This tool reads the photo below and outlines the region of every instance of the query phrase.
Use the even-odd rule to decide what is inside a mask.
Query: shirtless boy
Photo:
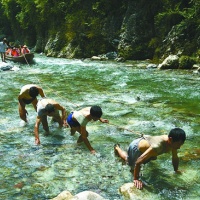
[[[60,128],[62,127],[66,127],[68,126],[66,122],[66,109],[58,103],[55,101],[51,99],[40,99],[42,100],[38,101],[37,108],[37,116],[34,130],[35,136],[35,144],[38,145],[40,144],[39,133],[39,126],[41,122],[43,126],[43,128],[48,135],[49,133],[49,128],[47,118],[47,116],[52,117],[54,121],[58,123]],[[59,111],[61,111],[62,115],[60,117]]]
[[[157,159],[157,156],[162,155],[160,154],[171,152],[172,154],[172,163],[175,173],[179,173],[178,167],[179,165],[179,159],[177,154],[177,150],[183,145],[186,138],[186,134],[185,133],[182,129],[178,128],[173,128],[168,135],[153,136],[145,135],[135,140],[134,139],[130,145],[129,144],[128,152],[123,151],[120,147],[119,145],[115,145],[115,152],[124,160],[128,162],[129,166],[130,166],[134,176],[134,181],[133,181],[136,188],[141,189],[143,188],[143,184],[139,176],[141,165],[153,160]]]
[[[32,84],[28,84],[24,86],[21,89],[20,93],[18,97],[19,105],[19,112],[20,118],[26,122],[27,122],[27,118],[26,114],[28,114],[27,110],[25,109],[26,105],[32,103],[33,106],[36,111],[37,109],[37,101],[38,103],[37,96],[40,94],[41,97],[45,97],[45,95],[42,88],[37,85]]]

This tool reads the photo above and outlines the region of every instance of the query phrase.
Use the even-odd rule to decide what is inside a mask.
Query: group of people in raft
[[[16,57],[29,53],[30,53],[30,49],[25,45],[19,45],[18,47],[16,46],[11,46],[6,38],[2,38],[4,39],[0,42],[0,51],[2,62],[5,62],[5,57],[6,55]]]
[[[47,118],[47,116],[52,117],[54,122],[58,123],[60,127],[70,127],[71,135],[74,135],[77,131],[80,135],[76,143],[84,142],[87,147],[92,154],[95,154],[96,152],[89,142],[88,137],[89,135],[86,129],[87,123],[91,121],[96,121],[98,120],[103,123],[110,123],[107,119],[102,119],[102,111],[101,107],[95,105],[90,107],[86,107],[79,110],[75,110],[67,115],[66,109],[57,102],[51,99],[46,98],[43,90],[39,85],[29,84],[22,87],[20,93],[18,97],[19,105],[19,114],[21,119],[27,122],[27,114],[26,105],[32,103],[33,106],[37,113],[36,123],[34,128],[35,140],[35,144],[38,145],[40,144],[39,133],[39,126],[42,122],[43,128],[49,135],[49,128]],[[156,157],[162,154],[170,152],[172,153],[172,163],[175,173],[181,173],[178,169],[179,163],[179,159],[177,154],[177,150],[183,145],[186,139],[186,135],[184,131],[180,128],[172,128],[168,135],[151,136],[149,135],[141,135],[141,137],[136,139],[131,142],[129,146],[127,151],[122,150],[119,144],[114,144],[114,150],[117,155],[125,161],[127,162],[130,167],[134,177],[133,181],[136,188],[141,189],[143,188],[143,183],[140,178],[140,171],[141,165],[158,158]],[[38,101],[37,97],[39,95],[43,98]],[[60,116],[59,110],[62,114]]]
[[[25,54],[30,53],[30,52],[29,48],[25,45],[19,45],[19,47],[14,47],[16,46],[11,47],[11,46],[7,48],[6,53],[6,55],[17,57],[22,55]]]

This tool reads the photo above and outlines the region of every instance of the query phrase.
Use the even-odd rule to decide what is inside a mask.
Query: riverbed
[[[174,175],[170,154],[161,155],[157,160],[145,165],[142,178],[147,186],[151,189],[150,193],[156,195],[157,199],[198,199],[200,195],[199,187],[200,183],[199,173],[200,167],[200,149],[199,145],[200,139],[200,97],[199,93],[200,83],[200,76],[189,71],[148,69],[144,67],[147,63],[143,61],[124,63],[105,61],[75,60],[56,58],[50,58],[37,54],[34,59],[34,63],[19,64],[11,63],[21,69],[17,71],[1,71],[0,89],[0,139],[0,199],[11,200],[44,200],[53,198],[64,190],[68,190],[74,195],[82,191],[89,190],[97,193],[109,200],[119,200],[123,199],[118,190],[124,183],[133,182],[129,167],[114,155],[113,147],[115,143],[119,143],[123,149],[127,149],[129,143],[140,135],[140,133],[154,135],[168,134],[172,128],[177,127],[184,129],[187,135],[187,140],[179,151],[181,175]],[[34,143],[34,128],[36,113],[31,105],[27,105],[28,117],[28,124],[23,123],[20,119],[18,113],[18,103],[17,98],[22,86],[31,83],[38,84],[43,88],[47,97],[55,100],[65,107],[68,113],[74,110],[93,105],[101,106],[104,118],[109,120],[110,124],[103,124],[99,122],[88,123],[89,141],[98,154],[92,156],[84,144],[77,145],[78,132],[74,136],[70,136],[70,128],[60,128],[49,119],[50,129],[50,135],[46,137],[41,125],[40,130],[40,137],[41,145],[37,146]]]

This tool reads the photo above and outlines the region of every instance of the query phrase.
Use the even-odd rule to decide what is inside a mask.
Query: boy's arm
[[[40,144],[39,133],[39,126],[41,121],[40,117],[37,116],[35,125],[34,129],[35,139],[35,144],[38,145]]]
[[[65,108],[59,104],[55,104],[54,106],[56,109],[61,111],[62,112],[62,116],[61,116],[63,124],[63,126],[67,127],[68,125],[66,122],[66,117],[67,113]]]
[[[177,150],[175,149],[173,149],[172,152],[172,164],[175,172],[178,172],[179,160],[179,158],[177,154]]]
[[[46,97],[46,95],[44,93],[43,89],[39,87],[38,86],[39,93],[42,98]]]
[[[101,118],[98,120],[103,123],[109,123],[109,120]]]
[[[25,111],[26,112],[27,112],[24,106],[23,107],[24,103],[22,99],[24,98],[24,95],[22,94],[18,96],[18,101],[21,106],[22,106],[21,109]]]
[[[146,162],[144,161],[150,160],[151,157],[156,157],[157,155],[157,153],[151,148],[153,147],[149,147],[137,160],[135,164],[134,173],[134,182],[135,186],[139,189],[142,189],[143,188],[143,184],[142,181],[139,180],[139,176],[140,170],[142,164]]]
[[[88,136],[85,125],[84,127],[82,126],[80,127],[81,131],[81,135],[83,140],[85,144],[92,154],[95,154],[96,153],[94,149],[92,147],[87,137]]]

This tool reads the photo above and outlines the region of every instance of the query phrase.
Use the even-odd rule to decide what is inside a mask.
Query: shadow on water
[[[127,149],[129,143],[141,133],[153,135],[167,134],[171,128],[178,126],[184,129],[187,134],[187,139],[180,151],[180,168],[184,171],[182,175],[176,176],[173,172],[171,161],[171,155],[163,155],[157,160],[147,164],[144,168],[143,180],[147,183],[146,190],[157,199],[196,199],[200,196],[199,191],[200,180],[198,173],[200,169],[199,154],[200,131],[199,120],[199,94],[197,89],[200,85],[199,77],[184,71],[165,71],[141,69],[136,66],[127,67],[125,63],[105,62],[97,62],[49,58],[36,54],[35,63],[28,65],[18,65],[21,70],[0,72],[1,79],[0,84],[1,88],[0,95],[1,100],[0,109],[0,181],[0,199],[12,200],[37,199],[46,200],[54,197],[64,190],[68,190],[74,195],[85,190],[90,190],[96,192],[106,198],[112,200],[122,198],[118,190],[124,183],[133,182],[129,167],[123,163],[114,154],[113,149],[114,143],[120,143],[123,149]],[[98,122],[88,124],[89,140],[97,152],[96,156],[90,154],[85,145],[77,145],[78,134],[71,136],[68,128],[59,129],[56,124],[50,121],[50,135],[46,137],[41,126],[40,131],[41,146],[35,146],[33,129],[35,124],[36,114],[31,105],[27,106],[29,124],[25,125],[20,121],[17,108],[18,104],[17,99],[21,87],[29,83],[35,83],[42,86],[47,96],[57,101],[67,109],[68,113],[73,110],[96,104],[101,106],[103,110],[103,117],[109,119],[110,124],[102,124]]]

